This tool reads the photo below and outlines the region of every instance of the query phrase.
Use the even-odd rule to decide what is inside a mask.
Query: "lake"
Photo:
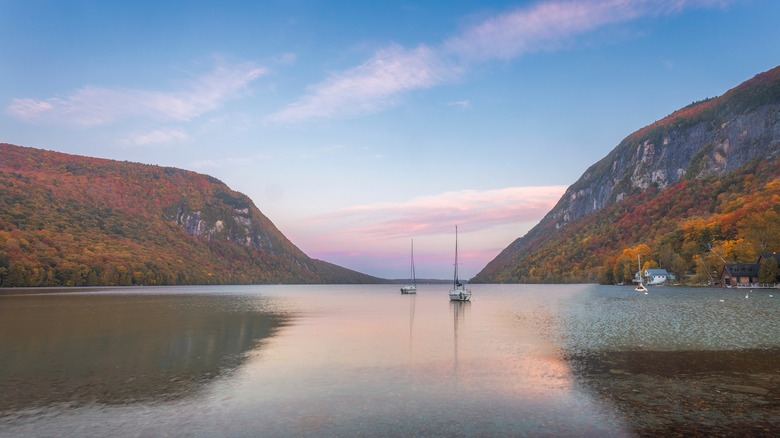
[[[651,288],[647,296],[627,287],[587,285],[472,285],[473,302],[449,302],[447,285],[420,285],[416,295],[400,295],[399,285],[297,286],[222,286],[21,290],[0,290],[0,436],[196,436],[636,436],[668,431],[747,431],[754,435],[777,433],[780,420],[780,291],[667,287]],[[737,404],[746,410],[744,418],[734,416]]]

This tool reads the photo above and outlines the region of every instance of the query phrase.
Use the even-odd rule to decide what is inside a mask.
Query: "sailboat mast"
[[[416,284],[415,272],[414,267],[414,257],[413,244],[413,240],[412,238],[411,245],[411,272],[412,284]]]
[[[455,253],[455,259],[454,280],[454,287],[457,288],[458,282],[458,233],[457,224],[456,226],[456,232]]]

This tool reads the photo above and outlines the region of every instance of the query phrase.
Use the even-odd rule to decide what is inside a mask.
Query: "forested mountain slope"
[[[642,255],[646,267],[663,266],[687,282],[705,283],[724,262],[754,262],[760,252],[780,251],[780,88],[780,66],[758,75],[720,96],[692,104],[628,136],[604,158],[593,165],[575,182],[539,224],[504,250],[471,280],[475,282],[626,282],[636,269],[637,254]]]
[[[159,285],[187,284],[354,283],[378,282],[382,280],[308,257],[286,238],[257,208],[248,197],[231,189],[213,177],[179,169],[78,156],[0,143],[0,286]]]

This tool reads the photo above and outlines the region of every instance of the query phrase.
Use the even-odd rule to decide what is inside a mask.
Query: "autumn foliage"
[[[472,280],[478,282],[598,282],[607,283],[629,282],[638,269],[637,256],[641,256],[644,267],[659,266],[673,273],[681,283],[710,284],[725,263],[756,263],[760,254],[780,251],[780,141],[778,127],[780,111],[780,66],[754,77],[718,97],[696,102],[629,135],[603,159],[591,166],[579,180],[572,185],[556,207],[534,228],[503,251]]]
[[[285,238],[248,198],[210,176],[173,168],[77,156],[0,143],[0,286],[176,285],[181,284],[337,283],[373,282],[377,279],[308,257]],[[177,219],[182,213],[199,213],[207,223],[225,224],[212,234],[200,236],[189,234]],[[251,225],[252,244],[246,244],[237,237],[236,217]]]
[[[497,273],[499,282],[598,282],[607,283],[630,282],[637,269],[637,255],[641,255],[643,268],[662,267],[675,274],[680,282],[691,284],[707,284],[725,263],[747,262],[754,263],[761,253],[780,251],[780,158],[743,167],[723,177],[714,177],[702,180],[686,180],[662,191],[651,188],[557,230],[552,223],[547,224],[548,230],[525,242],[526,249],[514,264],[514,269]]]

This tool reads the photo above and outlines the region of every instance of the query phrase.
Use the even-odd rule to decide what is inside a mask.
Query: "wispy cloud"
[[[470,107],[470,103],[469,100],[461,100],[457,101],[454,101],[447,104],[448,106],[455,107],[461,109],[466,109]]]
[[[731,0],[556,0],[541,2],[493,16],[474,24],[458,34],[446,40],[438,47],[420,46],[412,50],[396,45],[377,51],[373,57],[359,66],[333,75],[324,81],[311,87],[305,96],[269,117],[272,122],[290,123],[322,118],[335,118],[379,111],[397,103],[401,94],[452,82],[461,76],[469,63],[496,60],[510,60],[526,54],[544,50],[555,50],[578,36],[612,24],[629,22],[643,17],[674,14],[695,7],[726,6]]]
[[[64,96],[57,96],[42,100],[30,98],[15,98],[6,109],[6,113],[21,120],[44,123],[63,123],[87,127],[110,124],[126,118],[140,118],[164,121],[168,120],[187,121],[206,113],[220,108],[226,100],[233,98],[253,80],[267,73],[266,69],[250,63],[235,65],[219,64],[210,72],[185,83],[178,91],[159,91],[139,89],[117,89],[88,85],[80,88]]]
[[[304,160],[308,160],[321,158],[325,156],[332,156],[336,154],[342,154],[348,150],[345,145],[339,144],[333,144],[335,145],[330,145],[315,147],[311,147],[299,150],[297,153],[297,158]]]
[[[562,42],[572,37],[608,24],[636,19],[641,13],[643,1],[629,0],[607,0],[605,1],[561,1],[545,2],[492,17],[474,25],[458,35],[446,41],[444,46],[447,51],[467,60],[512,59],[526,53],[555,48]]]
[[[177,128],[161,128],[145,132],[131,135],[126,138],[123,143],[130,146],[143,146],[165,144],[186,141],[190,137],[183,129]]]
[[[341,229],[338,233],[380,240],[412,235],[448,233],[455,224],[466,224],[471,232],[509,223],[538,221],[553,207],[565,191],[566,186],[543,186],[541,187],[516,187],[485,191],[471,190],[448,192],[433,196],[420,197],[401,203],[382,203],[359,206],[311,219],[319,223],[350,224],[346,229]]]
[[[206,160],[196,161],[189,164],[188,168],[195,169],[212,169],[229,168],[250,165],[258,161],[268,160],[271,157],[261,154],[250,157],[229,157],[216,160]]]
[[[373,57],[359,66],[333,75],[325,81],[310,88],[309,94],[268,118],[274,122],[294,122],[314,118],[330,118],[372,112],[394,105],[399,95],[412,90],[432,87],[451,80],[458,73],[430,47],[420,46],[414,49],[405,49],[396,44],[375,53]]]
[[[446,41],[444,47],[448,52],[469,60],[512,59],[527,53],[558,48],[561,44],[577,36],[608,25],[632,21],[641,17],[674,14],[693,7],[725,6],[729,2],[725,0],[596,0],[592,1],[568,0],[542,2],[495,16],[474,25],[458,35]]]
[[[280,64],[287,65],[291,65],[295,63],[297,59],[297,55],[294,53],[289,52],[283,54],[275,60]]]
[[[541,187],[514,187],[488,191],[466,190],[421,197],[398,203],[381,203],[358,206],[301,221],[298,237],[307,244],[307,254],[364,272],[386,272],[390,265],[399,267],[397,277],[408,269],[408,238],[415,238],[415,259],[422,261],[421,266],[428,266],[426,276],[443,278],[451,273],[452,233],[455,225],[459,225],[464,245],[460,255],[467,275],[472,275],[492,259],[510,242],[531,228],[551,209],[564,193],[566,186],[545,186]],[[480,241],[478,245],[468,246],[469,239]],[[444,271],[432,268],[434,266],[444,267]]]

